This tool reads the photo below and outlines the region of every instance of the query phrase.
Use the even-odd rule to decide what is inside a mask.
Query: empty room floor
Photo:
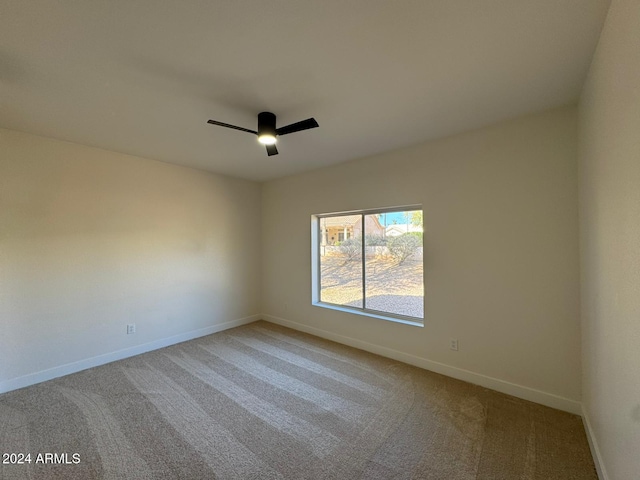
[[[261,321],[0,395],[0,443],[3,453],[31,453],[31,463],[1,465],[0,479],[26,478],[249,479],[597,479],[582,422],[579,417],[286,328]]]

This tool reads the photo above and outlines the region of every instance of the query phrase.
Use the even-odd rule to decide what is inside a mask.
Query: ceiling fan
[[[265,145],[268,156],[277,155],[278,151],[275,144],[277,140],[277,136],[280,136],[309,129],[319,127],[317,121],[313,118],[306,119],[280,128],[276,128],[276,115],[270,112],[262,112],[258,114],[258,130],[256,131],[233,125],[213,120],[207,120],[209,124],[221,126],[246,132],[254,134],[258,136],[258,141]]]

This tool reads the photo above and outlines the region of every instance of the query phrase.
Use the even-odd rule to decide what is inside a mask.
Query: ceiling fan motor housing
[[[276,137],[276,115],[270,112],[261,112],[258,116],[258,136],[268,135]]]

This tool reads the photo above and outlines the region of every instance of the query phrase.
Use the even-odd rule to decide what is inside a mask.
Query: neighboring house
[[[423,228],[420,226],[412,224],[394,224],[386,226],[386,236],[389,237],[399,236],[405,234],[405,233],[422,232]]]
[[[362,237],[361,215],[347,215],[340,216],[322,218],[320,222],[321,232],[321,245],[332,245],[350,238]],[[385,229],[380,223],[376,215],[365,215],[365,231],[366,235],[374,235],[385,238]]]

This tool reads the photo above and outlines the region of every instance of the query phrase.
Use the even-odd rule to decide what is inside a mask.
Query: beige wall
[[[266,183],[263,188],[263,311],[272,319],[294,322],[307,330],[348,341],[355,340],[373,345],[375,350],[454,375],[541,401],[574,410],[580,398],[580,360],[576,121],[576,108],[566,107],[414,147]],[[422,203],[424,210],[425,238],[425,328],[414,327],[311,306],[310,218],[311,214]],[[454,352],[448,349],[449,337],[459,338],[460,351]]]
[[[598,456],[610,479],[640,479],[640,0],[613,0],[580,102],[580,227],[582,278],[583,398],[585,412],[599,451]]]
[[[39,372],[202,329],[260,313],[260,271],[260,184],[223,177],[196,170],[6,130],[0,130],[0,386],[16,387],[15,380],[31,374],[34,381],[45,379]],[[126,336],[126,323],[137,323],[137,334]]]

